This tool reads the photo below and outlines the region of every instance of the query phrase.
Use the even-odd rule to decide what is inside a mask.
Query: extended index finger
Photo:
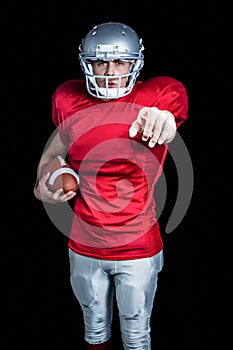
[[[129,136],[132,137],[136,136],[137,132],[140,131],[141,127],[141,125],[139,121],[138,120],[137,118],[131,125],[129,129]]]
[[[146,106],[139,111],[137,118],[131,125],[130,130],[129,128],[129,133],[130,137],[132,137],[136,136],[137,132],[142,131],[146,128],[145,127],[146,120],[149,114],[149,110]]]

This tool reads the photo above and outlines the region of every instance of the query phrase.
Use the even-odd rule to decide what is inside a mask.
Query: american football
[[[62,156],[58,155],[59,156],[54,157],[51,161],[44,166],[43,172],[44,174],[49,172],[50,176],[48,180],[47,181],[47,185],[50,190],[54,192],[61,188],[63,188],[64,193],[71,191],[77,192],[77,191],[79,187],[79,176],[71,167],[68,163]]]

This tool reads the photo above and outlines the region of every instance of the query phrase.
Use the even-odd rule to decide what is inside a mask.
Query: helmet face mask
[[[142,53],[144,48],[141,40],[133,29],[126,25],[116,22],[108,22],[96,26],[89,31],[79,47],[79,58],[81,67],[86,79],[86,86],[89,93],[93,96],[103,99],[110,99],[122,97],[130,93],[135,83],[140,71],[144,64],[144,57]],[[123,61],[128,61],[131,63],[129,72],[126,74],[114,76],[102,76],[93,74],[92,63],[95,61],[114,61],[112,60]],[[109,79],[113,79],[118,81],[116,88],[109,88]],[[105,84],[106,88],[100,88],[97,83],[96,79],[105,79]],[[122,79],[126,79],[127,82],[126,87],[122,88],[121,85]]]

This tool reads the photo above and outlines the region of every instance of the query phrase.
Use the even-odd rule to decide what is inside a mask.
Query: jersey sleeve
[[[58,130],[60,138],[63,144],[67,146],[69,144],[69,140],[65,131],[65,126],[67,123],[63,113],[61,109],[59,109],[59,98],[57,94],[57,91],[55,91],[52,96],[52,119],[54,123]]]
[[[81,80],[70,80],[61,84],[55,91],[52,96],[52,119],[55,125],[58,129],[61,140],[68,147],[70,140],[69,131],[69,123],[71,122],[70,118],[77,110],[77,106],[81,103],[80,101],[84,94],[85,82]]]
[[[188,98],[187,91],[183,84],[178,81],[174,80],[164,88],[161,92],[160,97],[158,103],[156,107],[162,110],[168,110],[174,115],[176,122],[177,127],[184,121],[188,118]]]

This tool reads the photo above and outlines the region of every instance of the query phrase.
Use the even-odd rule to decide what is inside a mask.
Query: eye
[[[103,61],[97,61],[97,65],[100,66],[106,66],[107,62]]]
[[[106,62],[104,61],[94,61],[92,64],[93,67],[102,67],[106,66]]]
[[[117,60],[115,61],[116,65],[125,65],[126,62],[121,60]]]

